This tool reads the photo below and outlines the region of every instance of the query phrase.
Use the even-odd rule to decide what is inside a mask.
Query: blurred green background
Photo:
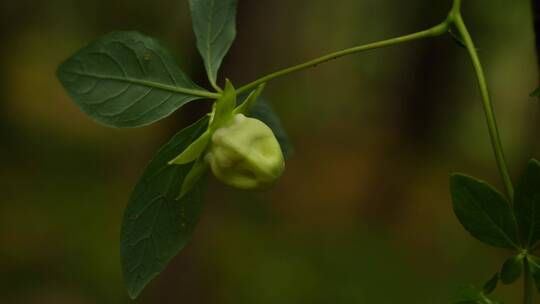
[[[266,96],[274,104],[296,148],[283,178],[273,190],[263,194],[238,192],[212,180],[203,217],[191,243],[145,291],[137,303],[231,304],[254,303],[447,303],[461,283],[481,285],[510,254],[478,243],[462,229],[452,213],[448,187],[449,172],[462,171],[501,186],[490,147],[474,76],[466,53],[447,36],[345,58],[271,83],[266,90]],[[187,74],[200,84],[207,85],[191,29],[187,0],[105,0],[83,1],[61,0],[2,0],[0,4],[0,304],[129,303],[122,281],[119,257],[119,233],[123,210],[133,187],[153,153],[176,132],[205,113],[209,103],[192,103],[162,122],[141,129],[119,130],[102,127],[77,110],[54,76],[58,64],[88,42],[112,30],[136,30],[158,38],[174,54]],[[434,25],[445,17],[451,1],[415,0],[404,1],[386,0],[241,0],[238,21],[238,37],[222,70],[237,86],[270,72],[338,49],[417,31]],[[530,156],[538,155],[538,100],[527,96],[538,84],[530,1],[477,0],[464,2],[465,17],[478,44],[491,89],[513,177],[517,176]],[[517,303],[520,287],[503,288],[497,295],[508,303]]]

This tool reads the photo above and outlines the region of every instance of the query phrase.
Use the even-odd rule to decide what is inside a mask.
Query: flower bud
[[[224,183],[237,188],[247,190],[263,190],[272,186],[281,175],[284,169],[284,158],[279,144],[271,129],[259,120],[247,117],[242,114],[236,114],[228,123],[214,132],[211,141],[211,145],[205,159],[209,164],[214,175]]]

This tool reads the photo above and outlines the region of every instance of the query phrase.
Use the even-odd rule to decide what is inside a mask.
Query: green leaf
[[[489,298],[482,292],[475,287],[471,285],[460,286],[456,298],[451,303],[458,304],[502,304],[502,302],[496,301]]]
[[[170,165],[182,165],[190,163],[195,161],[206,149],[210,140],[211,134],[208,130],[205,132],[190,145],[179,155],[174,159],[169,162]]]
[[[520,228],[520,232],[525,243],[524,245],[528,247],[540,240],[540,163],[534,159],[529,162],[525,171],[522,175],[516,187],[514,198],[514,211]]]
[[[528,255],[527,258],[528,264],[530,268],[531,272],[531,274],[535,282],[535,286],[538,292],[540,293],[540,258],[539,258],[535,256]]]
[[[203,179],[193,187],[189,193],[177,200],[182,185],[185,178],[191,170],[192,165],[174,166],[168,165],[169,160],[188,147],[190,143],[204,132],[209,120],[205,118],[176,134],[170,142],[164,145],[147,167],[132,194],[124,215],[121,236],[121,255],[124,278],[130,297],[136,298],[144,287],[165,268],[168,263],[188,242],[194,230],[199,218],[203,204],[203,197],[205,190],[205,184]]]
[[[200,157],[193,165],[191,169],[185,179],[182,185],[180,195],[179,193],[178,199],[180,199],[186,195],[192,188],[196,186],[199,181],[206,173],[208,168],[208,164],[206,162],[203,157]]]
[[[509,259],[503,264],[500,275],[501,282],[506,285],[514,283],[521,275],[523,268],[523,256],[518,255]]]
[[[254,103],[256,103],[262,92],[266,86],[266,83],[264,83],[251,92],[239,106],[234,110],[234,114],[242,114],[246,115],[250,112],[252,107],[253,107]]]
[[[186,77],[170,54],[155,40],[136,32],[113,32],[94,41],[61,64],[57,72],[58,78],[80,109],[100,123],[113,127],[138,127],[150,124],[166,117],[188,102],[205,97],[212,98],[214,94],[203,90]]]
[[[270,103],[263,98],[258,98],[257,100],[251,108],[251,110],[247,116],[254,118],[256,118],[260,120],[270,127],[277,139],[281,147],[284,157],[286,158],[290,157],[293,151],[293,147],[291,142],[283,126],[279,117],[274,110]]]
[[[459,287],[456,299],[452,302],[457,304],[457,303],[461,304],[470,303],[477,303],[482,300],[482,295],[480,291],[473,286],[471,285],[464,285],[466,286],[461,286]]]
[[[488,295],[494,292],[497,286],[499,279],[499,273],[495,273],[484,285],[483,290],[484,294]]]
[[[518,248],[516,221],[512,211],[504,197],[492,187],[486,183],[465,175],[459,174],[454,174],[451,178],[451,189],[454,211],[459,220],[464,227],[472,236],[485,243],[493,246],[505,248]]]
[[[540,87],[538,87],[538,88],[534,90],[534,91],[530,93],[530,97],[536,97],[540,96]]]
[[[210,122],[210,129],[212,132],[219,128],[233,117],[233,112],[237,102],[237,98],[236,91],[228,79],[221,97],[214,103],[214,111],[213,116]]]
[[[190,5],[194,32],[197,40],[197,47],[203,59],[210,83],[217,88],[216,84],[218,71],[224,58],[229,50],[236,37],[236,22],[237,0],[190,0]]]

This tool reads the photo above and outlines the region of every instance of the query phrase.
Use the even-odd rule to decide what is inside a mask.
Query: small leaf
[[[175,135],[170,142],[163,146],[147,167],[132,194],[125,212],[122,226],[121,239],[121,256],[124,280],[131,298],[136,298],[145,286],[165,268],[168,263],[189,241],[197,223],[202,209],[205,186],[204,180],[199,181],[180,201],[176,200],[186,177],[191,169],[192,165],[174,166],[168,165],[169,160],[182,151],[203,132],[208,124],[208,119],[204,118]]]
[[[185,178],[183,183],[181,189],[178,199],[182,198],[194,187],[205,174],[207,172],[208,166],[206,162],[203,157],[200,157],[193,165],[188,174]]]
[[[234,111],[235,114],[242,114],[247,115],[251,110],[253,106],[257,101],[260,96],[266,85],[266,83],[264,83],[251,92],[245,99]]]
[[[488,295],[494,292],[497,286],[499,279],[499,273],[495,273],[495,275],[488,280],[484,285],[483,290],[484,294]]]
[[[523,256],[519,255],[513,257],[509,259],[503,264],[500,275],[501,282],[506,285],[514,283],[521,275],[523,268]]]
[[[540,87],[538,87],[538,88],[534,90],[534,91],[530,93],[530,97],[536,97],[540,96]]]
[[[454,212],[463,226],[472,236],[485,243],[493,246],[505,248],[519,248],[517,239],[516,222],[513,213],[504,197],[492,187],[486,183],[461,174],[454,174],[451,178],[451,191],[454,208]]]
[[[69,59],[60,65],[57,74],[60,81],[81,110],[102,124],[113,127],[138,127],[150,124],[166,117],[188,102],[205,97],[210,97],[211,93],[203,90],[186,77],[170,54],[155,40],[136,32],[114,32],[98,39],[79,51]]]
[[[457,303],[461,304],[470,303],[477,303],[482,300],[482,296],[480,291],[473,286],[471,285],[464,285],[466,286],[461,286],[459,287],[456,299],[452,302],[457,304]]]
[[[217,88],[216,84],[218,71],[224,58],[229,50],[236,37],[236,22],[237,0],[189,0],[190,5],[193,27],[197,42],[197,47],[203,59],[210,83]]]
[[[237,101],[237,97],[236,92],[231,82],[227,80],[224,90],[221,97],[214,103],[214,111],[213,116],[210,122],[210,128],[212,132],[223,125],[232,118],[234,109],[236,105]]]
[[[211,137],[211,133],[207,130],[180,154],[176,158],[169,162],[170,165],[181,165],[188,164],[195,161],[204,152],[208,145]]]
[[[528,247],[533,246],[536,242],[540,240],[540,163],[534,159],[529,162],[527,167],[520,179],[517,185],[514,197],[514,209],[517,221],[520,227],[520,232],[525,243],[524,245]]]
[[[252,107],[248,115],[249,117],[256,118],[260,120],[270,127],[277,139],[281,147],[283,154],[286,159],[291,156],[293,151],[293,147],[287,134],[283,126],[279,117],[275,112],[273,108],[270,103],[263,98],[258,98]]]
[[[528,255],[527,258],[528,264],[530,268],[531,272],[531,274],[535,282],[535,286],[538,292],[540,293],[540,258],[539,258],[535,256]]]

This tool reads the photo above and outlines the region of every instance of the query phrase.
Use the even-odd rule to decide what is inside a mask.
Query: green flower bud
[[[211,145],[205,159],[209,164],[214,175],[224,183],[237,188],[247,190],[263,190],[271,187],[284,171],[284,158],[279,144],[271,129],[259,120],[247,117],[242,114],[236,114],[229,122],[214,132],[211,141]]]

